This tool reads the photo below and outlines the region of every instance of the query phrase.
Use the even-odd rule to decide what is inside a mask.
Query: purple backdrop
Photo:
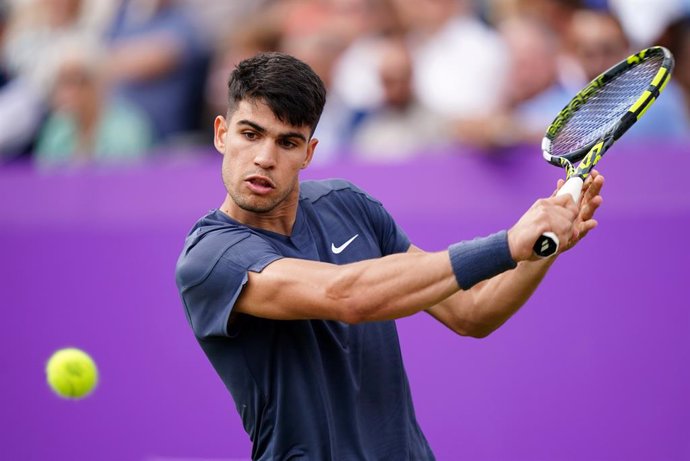
[[[223,191],[219,175],[219,157],[207,156],[200,160],[176,159],[130,169],[40,173],[21,166],[0,169],[0,241],[3,245],[0,283],[3,317],[0,328],[2,458],[14,460],[116,460],[249,459],[250,445],[228,394],[206,360],[188,328],[174,284],[174,265],[186,231],[206,210],[221,203]],[[690,201],[686,188],[690,151],[686,146],[638,146],[617,146],[601,165],[608,181],[599,227],[574,251],[561,257],[529,304],[501,329],[485,340],[459,338],[423,313],[398,322],[401,342],[420,422],[439,460],[690,460],[690,313],[688,309]],[[507,227],[539,196],[549,192],[561,172],[547,166],[532,149],[488,156],[446,155],[399,165],[366,166],[348,162],[309,170],[304,177],[346,177],[381,199],[419,247],[440,250],[452,242]],[[45,383],[43,365],[53,350],[72,345],[89,351],[99,364],[102,379],[95,394],[82,401],[65,401],[54,396]],[[653,160],[644,176],[639,164]]]

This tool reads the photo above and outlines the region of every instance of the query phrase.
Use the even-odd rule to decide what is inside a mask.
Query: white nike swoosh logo
[[[332,252],[335,254],[339,254],[343,251],[357,238],[359,234],[356,234],[340,246],[336,247],[334,243],[332,243],[331,248]]]

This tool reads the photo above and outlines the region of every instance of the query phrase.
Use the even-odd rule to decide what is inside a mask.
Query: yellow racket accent
[[[653,95],[650,91],[646,90],[631,107],[628,112],[636,113],[642,105],[646,103],[648,99]]]
[[[662,80],[666,75],[668,72],[667,68],[662,67],[657,74],[653,80],[651,84],[651,85],[655,87],[659,87],[659,85]]]

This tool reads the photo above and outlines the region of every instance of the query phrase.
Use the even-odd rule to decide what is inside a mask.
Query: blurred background
[[[346,177],[381,199],[418,246],[437,251],[453,242],[509,227],[536,198],[550,194],[562,172],[541,161],[539,144],[545,128],[576,91],[601,72],[638,49],[658,44],[668,47],[677,58],[673,79],[655,106],[609,153],[601,168],[608,180],[600,228],[555,266],[543,286],[522,312],[494,335],[481,341],[458,338],[423,314],[397,322],[420,424],[440,460],[690,460],[690,314],[688,298],[690,199],[685,186],[690,165],[690,0],[1,0],[0,5],[0,241],[4,243],[0,275],[0,298],[5,319],[0,328],[0,364],[5,373],[0,395],[3,458],[15,460],[248,460],[251,448],[229,396],[198,347],[187,324],[174,284],[174,265],[187,232],[197,218],[223,201],[219,156],[212,146],[214,116],[226,113],[228,73],[239,60],[261,51],[280,50],[305,60],[321,75],[330,93],[316,136],[320,140],[313,164],[303,178]],[[46,386],[42,369],[54,348],[77,346],[89,351],[101,367],[102,382],[94,395],[78,403],[57,399]]]
[[[675,55],[679,63],[669,93],[635,131],[633,136],[688,140],[689,132],[690,94],[689,45],[690,3],[686,0],[477,0],[236,0],[231,2],[190,0],[5,0],[0,8],[0,119],[4,128],[0,137],[0,159],[5,163],[26,159],[39,168],[62,168],[93,164],[129,164],[146,159],[201,155],[210,151],[213,117],[226,112],[227,76],[237,61],[261,51],[280,50],[304,59],[318,72],[329,88],[329,99],[316,135],[320,140],[316,162],[326,164],[345,159],[379,162],[400,161],[454,149],[462,156],[464,147],[477,147],[493,154],[524,143],[535,145],[558,110],[588,81],[632,52],[654,44],[665,44]]]

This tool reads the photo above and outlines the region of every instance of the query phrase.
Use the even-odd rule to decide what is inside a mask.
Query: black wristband
[[[512,258],[508,244],[507,231],[504,230],[486,237],[476,238],[470,241],[465,241],[453,244],[448,249],[453,271],[461,289],[467,290],[479,282],[493,277],[505,271],[515,268],[517,264]]]

